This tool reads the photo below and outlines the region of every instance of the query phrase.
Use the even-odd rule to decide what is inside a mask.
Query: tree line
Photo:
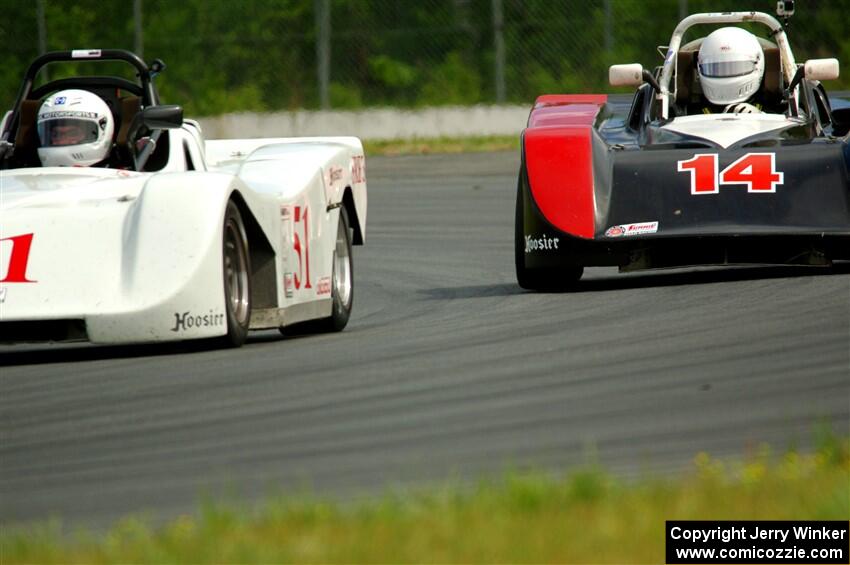
[[[656,46],[666,44],[684,6],[690,12],[754,9],[774,13],[775,0],[702,0],[500,0],[503,24],[498,29],[494,17],[495,0],[327,0],[330,10],[329,45],[330,49],[329,106],[340,109],[379,106],[415,107],[432,105],[494,103],[497,95],[499,55],[496,36],[501,35],[504,94],[507,102],[530,104],[539,93],[613,91],[607,84],[608,64],[638,61],[649,68],[662,62]],[[147,61],[160,57],[169,67],[157,81],[163,101],[184,104],[189,115],[212,115],[230,112],[317,108],[319,103],[316,8],[321,0],[140,0],[143,55]],[[136,41],[133,1],[77,0],[72,4],[57,0],[41,0],[47,50],[82,48],[134,48]],[[850,5],[846,0],[798,0],[789,34],[798,62],[815,57],[837,56],[846,70],[850,61]],[[0,34],[5,54],[0,70],[0,97],[5,108],[12,103],[27,64],[39,53],[37,4],[29,0],[5,0]],[[86,69],[83,63],[79,69],[48,68],[50,79]],[[850,71],[829,88],[850,90]]]

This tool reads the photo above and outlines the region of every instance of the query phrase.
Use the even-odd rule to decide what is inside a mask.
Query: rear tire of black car
[[[221,338],[221,344],[226,347],[240,347],[246,340],[250,324],[251,308],[251,269],[247,235],[238,206],[232,201],[228,201],[224,217],[222,243],[223,267],[223,280],[227,328],[227,334]]]
[[[566,290],[575,284],[581,277],[583,273],[583,265],[566,265],[555,268],[538,268],[530,269],[525,266],[525,253],[523,199],[521,182],[518,182],[515,215],[515,265],[517,282],[521,288],[529,290],[548,291]]]

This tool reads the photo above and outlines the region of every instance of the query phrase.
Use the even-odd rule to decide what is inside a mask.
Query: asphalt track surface
[[[186,347],[13,346],[0,348],[0,524],[60,516],[75,524],[102,525],[126,513],[146,511],[157,520],[194,510],[200,497],[217,495],[251,501],[268,493],[295,487],[344,498],[396,486],[499,473],[506,468],[566,469],[593,456],[620,474],[675,471],[689,465],[696,452],[741,456],[766,441],[778,448],[810,445],[819,425],[847,435],[850,424],[850,269],[743,268],[621,275],[614,269],[590,269],[575,292],[542,294],[522,292],[514,282],[512,242],[517,155],[505,154],[378,158],[369,160],[369,229],[367,246],[355,248],[355,309],[349,327],[338,335],[281,337],[276,331],[256,334],[242,350],[207,351]]]

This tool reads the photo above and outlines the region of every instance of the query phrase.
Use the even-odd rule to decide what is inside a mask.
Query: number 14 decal
[[[776,186],[784,183],[784,173],[775,170],[775,153],[748,153],[735,161],[718,174],[718,154],[699,154],[690,159],[678,161],[678,172],[690,172],[691,188],[691,194],[714,194],[719,193],[719,185],[744,184],[748,186],[748,193],[776,193]]]

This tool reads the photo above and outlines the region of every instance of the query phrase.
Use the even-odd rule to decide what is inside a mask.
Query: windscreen
[[[97,141],[99,133],[99,126],[94,120],[81,118],[68,118],[48,119],[39,123],[37,129],[41,147],[49,147],[75,145]]]
[[[756,68],[756,62],[751,60],[749,61],[729,61],[702,63],[699,64],[700,74],[705,77],[720,78],[742,76],[747,75],[754,72]]]

